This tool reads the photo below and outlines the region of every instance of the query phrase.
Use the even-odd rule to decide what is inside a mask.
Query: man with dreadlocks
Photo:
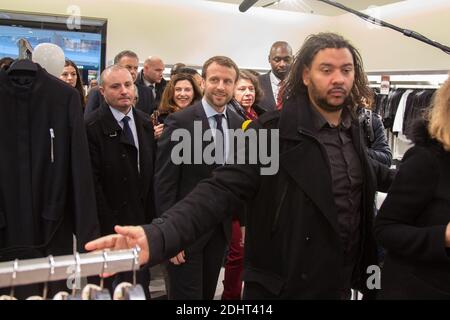
[[[370,99],[370,92],[359,53],[346,39],[333,33],[320,33],[307,38],[303,46],[297,54],[286,83],[285,102],[281,111],[268,112],[249,125],[250,130],[279,130],[279,140],[270,143],[279,143],[279,171],[273,175],[260,175],[261,164],[227,165],[216,169],[211,179],[204,180],[185,198],[149,225],[141,227],[116,227],[117,234],[97,240],[86,245],[88,250],[107,248],[120,249],[139,243],[143,250],[141,262],[157,263],[173,255],[239,208],[241,201],[248,203],[246,231],[244,282],[244,299],[349,299],[351,288],[360,290],[366,298],[373,298],[375,292],[367,286],[367,278],[373,274],[367,268],[377,264],[377,252],[372,230],[374,194],[376,189],[386,191],[392,181],[393,173],[367,157],[360,126],[355,110],[364,101]]]

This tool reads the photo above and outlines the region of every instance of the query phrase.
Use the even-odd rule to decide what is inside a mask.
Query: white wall
[[[124,49],[136,50],[142,62],[148,55],[160,55],[166,64],[182,62],[192,65],[200,65],[210,56],[218,54],[230,56],[242,67],[261,69],[268,68],[267,57],[269,47],[275,40],[286,40],[297,50],[307,35],[321,31],[337,31],[349,38],[361,50],[367,71],[392,70],[448,70],[450,65],[450,56],[419,42],[386,29],[374,30],[368,29],[366,23],[349,14],[338,17],[325,17],[261,8],[253,8],[245,13],[238,12],[236,5],[196,0],[18,0],[0,0],[0,8],[7,10],[66,15],[69,5],[76,5],[80,7],[82,16],[108,19],[107,61],[112,60],[115,54]],[[381,18],[387,21],[422,33],[427,36],[450,46],[450,0],[409,0],[381,8]]]
[[[390,29],[375,26],[351,14],[346,14],[336,18],[336,24],[340,32],[351,41],[361,51],[367,71],[415,71],[450,70],[450,56],[439,49],[405,36],[400,33]],[[418,32],[427,37],[450,47],[450,0],[409,0],[386,6],[380,7],[378,14],[380,19],[400,27]]]
[[[287,40],[297,50],[306,35],[315,32],[328,23],[330,18],[309,16],[304,14],[270,10],[257,9],[245,14],[239,13],[235,5],[225,4],[194,0],[60,0],[13,0],[0,0],[0,8],[7,10],[60,14],[64,16],[69,5],[76,5],[80,6],[82,16],[102,18],[108,18],[107,47],[107,61],[112,60],[115,54],[124,49],[134,50],[143,62],[148,55],[160,55],[166,64],[181,62],[192,65],[202,65],[207,58],[217,54],[231,56],[241,67],[268,68],[267,56],[271,44],[277,40]]]

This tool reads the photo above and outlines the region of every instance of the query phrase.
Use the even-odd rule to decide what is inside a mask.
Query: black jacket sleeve
[[[446,225],[438,225],[421,227],[416,224],[417,219],[429,205],[438,184],[439,176],[436,158],[424,148],[416,146],[410,149],[405,155],[396,178],[375,220],[375,234],[381,245],[389,251],[397,255],[420,261],[449,261],[445,246],[445,235]]]
[[[260,164],[238,164],[219,167],[213,171],[213,176],[200,182],[193,191],[150,224],[144,226],[149,244],[152,265],[159,263],[163,260],[173,256],[224,220],[227,216],[242,209],[242,203],[254,197],[259,187],[261,177],[260,176]]]
[[[368,150],[369,157],[387,166],[391,166],[392,157],[392,153],[388,143],[384,127],[381,118],[376,114],[372,112],[372,123],[374,134],[374,140]]]

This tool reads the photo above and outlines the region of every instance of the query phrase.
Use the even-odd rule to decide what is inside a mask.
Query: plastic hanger
[[[72,292],[67,298],[67,300],[82,300],[81,292],[77,291],[77,286],[75,282],[72,287]],[[76,267],[75,273],[75,277],[80,277],[81,275],[81,263],[80,254],[77,252],[74,253],[75,259],[75,269]]]
[[[126,282],[120,283],[115,289],[113,297],[114,300],[146,300],[145,292],[141,284],[136,284],[136,273],[139,266],[139,259],[140,247],[136,246],[133,250],[133,255],[134,255],[132,268],[133,272],[133,284]]]
[[[100,282],[100,286],[93,284],[89,284],[84,287],[81,295],[83,300],[112,300],[110,292],[106,289],[104,289],[104,281],[103,277],[101,277]],[[106,272],[107,266],[107,254],[106,250],[103,250],[103,260],[104,258],[103,265],[101,275],[102,275]]]

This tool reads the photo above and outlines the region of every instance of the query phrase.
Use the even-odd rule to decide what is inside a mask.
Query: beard
[[[344,88],[340,87],[336,87],[331,90],[333,90],[340,89],[345,92],[346,95],[344,100],[342,104],[337,105],[331,104],[327,101],[326,97],[322,96],[318,91],[316,86],[311,82],[309,88],[310,95],[310,99],[321,109],[325,111],[330,113],[339,111],[348,106],[351,105],[351,99],[349,94]]]

